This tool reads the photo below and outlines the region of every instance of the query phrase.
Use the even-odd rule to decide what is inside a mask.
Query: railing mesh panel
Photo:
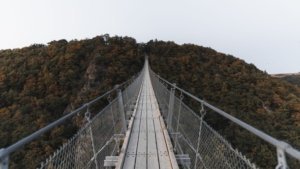
[[[169,107],[169,102],[171,91],[167,86],[163,84],[155,74],[150,70],[151,81],[164,118],[169,130],[170,135],[171,135],[175,153],[180,154],[188,154],[190,159],[190,163],[181,166],[182,168],[205,169],[226,169],[230,168],[241,169],[247,169],[256,168],[256,166],[252,163],[238,151],[234,149],[226,140],[207,124],[200,115],[196,114],[192,109],[182,102],[182,94],[178,97],[174,96],[173,114],[171,119],[169,122],[167,119]]]
[[[92,169],[101,169],[105,168],[104,163],[106,156],[113,156],[118,155],[118,151],[120,144],[117,140],[118,135],[122,134],[124,124],[122,118],[120,111],[119,103],[117,98],[115,98],[102,110],[98,113],[79,130],[77,134],[72,138],[58,150],[44,162],[40,166],[41,169],[81,169],[85,168]],[[136,78],[130,83],[122,92],[122,97],[125,111],[127,120],[131,117],[130,110],[136,99],[138,95],[143,78],[142,73]]]

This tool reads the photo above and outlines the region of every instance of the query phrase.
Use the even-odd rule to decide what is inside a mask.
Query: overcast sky
[[[192,43],[213,48],[220,52],[233,55],[243,59],[249,63],[254,63],[257,67],[270,73],[289,72],[300,72],[300,0],[294,0],[25,0],[0,0],[0,49],[23,47],[35,43],[46,43],[53,40],[66,39],[84,39],[107,33],[111,35],[132,36],[139,42],[146,42],[152,39],[169,40],[180,44],[185,43]]]

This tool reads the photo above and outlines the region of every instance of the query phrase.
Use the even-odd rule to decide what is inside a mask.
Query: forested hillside
[[[6,50],[0,50],[0,147],[5,147],[30,134],[36,130],[61,117],[66,113],[73,109],[103,93],[124,81],[140,71],[143,65],[144,59],[141,54],[138,54],[138,46],[134,39],[126,37],[110,37],[106,35],[87,40],[79,41],[75,40],[68,42],[65,40],[53,41],[46,45],[33,45],[22,49]],[[77,128],[77,124],[68,124],[55,129],[41,140],[33,142],[23,150],[11,157],[11,168],[36,168],[36,165],[43,160],[49,155],[68,138],[73,135]]]
[[[232,56],[219,53],[212,49],[189,44],[182,45],[178,45],[172,42],[154,41],[150,41],[146,46],[145,50],[149,53],[150,63],[153,70],[163,77],[201,98],[252,125],[276,138],[286,141],[299,149],[300,145],[300,88],[273,77],[259,70],[254,66]],[[274,147],[268,145],[253,135],[221,118],[217,118],[218,116],[212,112],[207,115],[207,120],[235,146],[237,146],[241,152],[247,152],[247,156],[258,164],[259,167],[266,168],[273,168],[277,165],[276,158],[276,151]],[[292,160],[291,168],[299,168],[300,164]],[[199,111],[200,107],[195,107],[195,111]]]
[[[290,75],[282,77],[282,79],[287,81],[300,87],[300,74],[296,74],[294,75]]]
[[[190,44],[178,45],[172,42],[154,41],[139,45],[134,39],[127,37],[111,37],[105,35],[81,41],[74,40],[69,42],[63,40],[53,41],[46,45],[33,45],[27,48],[0,51],[0,147],[5,147],[60,117],[64,114],[111,88],[116,84],[120,83],[139,72],[143,65],[145,52],[149,55],[150,64],[153,70],[161,76],[203,99],[277,138],[287,141],[296,147],[300,149],[300,88],[273,77],[259,70],[254,66],[232,56],[216,52],[212,49]],[[207,120],[235,146],[236,146],[250,158],[255,160],[261,168],[266,168],[270,165],[276,165],[275,148],[268,146],[262,141],[223,119],[208,113]],[[19,161],[12,164],[12,168],[24,168],[25,164],[33,168],[40,161],[48,155],[77,130],[77,124],[73,124],[65,125],[53,131],[41,140],[33,142],[24,150],[13,156],[13,161]],[[293,163],[292,168],[298,165]]]

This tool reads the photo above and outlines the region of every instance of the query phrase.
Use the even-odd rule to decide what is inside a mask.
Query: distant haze
[[[215,49],[220,52],[231,54],[255,65],[262,70],[273,73],[300,72],[300,0],[294,0],[180,0],[25,0],[0,0],[0,49],[24,47],[34,43],[46,43],[53,40],[64,39],[84,39],[107,33],[111,35],[130,36],[141,42],[147,42],[152,39],[175,41],[180,44],[187,43],[192,43]]]

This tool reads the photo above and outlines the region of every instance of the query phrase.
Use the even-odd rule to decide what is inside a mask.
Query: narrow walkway
[[[154,93],[149,74],[148,68],[148,64],[146,64],[146,69],[143,83],[138,102],[137,109],[134,119],[132,128],[126,153],[125,158],[123,165],[123,169],[173,169],[178,168],[176,161],[176,159],[174,163],[174,154],[169,154],[173,152],[170,144],[170,139],[166,131],[166,129],[159,110],[157,101]]]

